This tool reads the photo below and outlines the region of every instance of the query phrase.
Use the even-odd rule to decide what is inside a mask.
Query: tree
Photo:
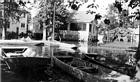
[[[100,25],[98,22],[98,20],[100,20],[102,16],[100,14],[96,14],[94,20],[92,22],[92,28],[93,28],[95,32],[94,33],[95,36],[93,41],[96,42],[98,42],[98,35],[99,31],[98,33]]]
[[[140,0],[130,0],[129,6],[134,9],[134,8],[139,7],[140,7]],[[140,36],[139,34],[139,39],[138,48],[135,55],[136,60],[136,64],[139,60],[140,62]],[[137,12],[133,13],[136,15],[134,16],[135,18],[139,23],[139,29],[140,27],[140,11],[138,9]],[[139,32],[140,34],[140,29]]]
[[[119,13],[116,7],[112,4],[111,5],[110,3],[109,8],[107,15],[105,15],[105,18],[109,20],[110,22],[111,23],[107,24],[107,29],[110,30],[114,29],[114,28],[118,27],[119,23],[118,25],[118,19],[119,21],[118,16]],[[107,23],[105,22],[104,22],[105,24]]]
[[[136,8],[134,7],[140,6],[140,0],[130,0],[128,7],[129,6],[132,8]]]
[[[46,40],[46,29],[50,29],[52,30],[47,32],[52,32],[50,33],[55,34],[51,31],[54,31],[58,33],[59,35],[59,28],[60,30],[61,26],[66,25],[68,19],[69,20],[71,18],[71,14],[69,12],[68,10],[67,12],[66,5],[63,5],[63,0],[47,0],[45,1],[46,0],[42,1],[40,6],[41,10],[40,10],[38,15],[37,16],[38,20],[37,18],[38,22],[44,22],[43,29],[43,39]]]
[[[129,14],[129,11],[127,6],[126,8],[123,6],[127,4],[125,3],[116,1],[115,3],[109,5],[109,10],[106,16],[105,17],[104,23],[105,23],[108,30],[110,30],[114,29],[118,27],[123,28],[127,28],[125,29],[130,28],[135,28],[134,23],[134,21],[129,20],[132,18]],[[114,38],[113,41],[118,38],[116,38],[115,30],[114,33],[111,33],[113,34],[107,37],[110,37],[111,39]],[[109,20],[109,24],[108,22]]]
[[[121,2],[115,1],[114,5],[118,10],[120,14],[122,10],[122,6]]]

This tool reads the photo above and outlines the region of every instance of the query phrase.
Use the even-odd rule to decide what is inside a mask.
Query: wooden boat
[[[16,71],[20,69],[22,70],[23,68],[27,68],[35,70],[40,69],[47,68],[45,67],[50,67],[51,65],[51,58],[44,58],[28,57],[19,57],[15,58],[7,58],[6,60],[8,64],[9,65],[11,70]],[[94,82],[92,81],[98,82],[96,81],[101,82],[111,82],[108,80],[106,80],[95,76],[89,73],[83,71],[75,67],[71,66],[66,63],[60,60],[62,59],[64,60],[63,58],[59,59],[61,57],[57,58],[58,57],[52,57],[53,61],[53,66],[57,67],[61,69],[68,74],[77,79],[78,79],[83,82]]]
[[[13,46],[3,46],[1,47],[0,48],[1,54],[5,57],[19,56],[24,56],[22,54],[26,51],[28,47],[26,46],[15,46],[17,47]]]
[[[64,53],[58,52],[60,53],[56,53],[60,55],[57,56],[53,56],[52,58],[53,60],[53,64],[56,68],[57,67],[70,75],[84,82],[111,82],[116,80],[108,80],[101,77],[99,76],[101,75],[97,76],[96,76],[99,70],[95,67],[93,66],[95,65],[91,66],[90,65],[91,63],[90,62],[82,61],[79,56],[73,56],[75,55],[79,55],[76,53],[70,53],[66,52],[66,55],[64,55],[65,51]],[[74,59],[67,61],[67,58],[66,60],[62,60],[57,57],[66,57],[69,56],[69,58],[71,57]],[[81,61],[83,62],[75,62],[75,60]],[[62,53],[63,56],[61,56]],[[77,65],[74,64],[77,63]],[[79,64],[82,63],[82,65]],[[77,66],[78,65],[80,66]]]
[[[112,69],[111,70],[119,72],[119,73],[127,75],[131,77],[134,77],[136,72],[135,66],[130,65],[120,62],[122,61],[112,59],[105,56],[93,53],[94,54],[84,54],[84,57],[82,59],[86,61],[88,61],[92,63],[97,64],[100,66],[104,67],[108,69]]]
[[[81,81],[86,82],[112,82],[108,80],[107,80],[97,77],[96,77],[93,75],[83,71],[75,67],[69,65],[55,57],[53,57],[54,62],[54,66],[55,66],[61,69],[65,72],[78,79]]]
[[[28,68],[26,69],[30,68],[28,69],[34,69],[35,67],[35,69],[39,67],[41,68],[47,66],[51,65],[50,64],[50,60],[52,59],[48,58],[45,58],[41,57],[43,58],[39,57],[11,57],[9,58],[5,58],[5,60],[7,63],[10,70],[15,71],[19,70],[19,71],[23,69],[21,68]]]

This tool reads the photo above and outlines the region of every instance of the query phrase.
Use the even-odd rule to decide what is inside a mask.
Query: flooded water
[[[10,71],[6,65],[5,62],[2,61],[1,64],[1,82],[80,82],[79,80],[70,75],[66,73],[60,69],[55,67],[51,67],[51,66],[46,68],[40,69],[36,71],[28,69],[22,69],[21,73]],[[97,47],[96,44],[89,45],[88,43],[73,43],[71,44],[76,44],[79,48],[81,52],[86,53],[97,53],[101,55],[103,55],[109,58],[109,59],[113,59],[119,61],[120,61],[125,64],[126,63],[129,61],[129,54],[135,54],[121,49],[118,50],[108,49],[105,48],[105,49]],[[29,53],[31,57],[47,57],[51,55],[58,55],[53,53],[58,53],[62,51],[56,46],[54,47],[46,46],[23,46],[29,48],[29,50],[25,52],[28,53]],[[102,70],[102,73],[99,74],[103,75],[101,74],[106,73],[105,75],[113,72],[111,71],[113,70],[106,69],[102,67],[98,67],[97,65],[94,66],[100,69],[98,70]],[[20,47],[22,46],[17,46]],[[76,61],[75,59],[74,61]],[[99,75],[98,73],[97,75]]]

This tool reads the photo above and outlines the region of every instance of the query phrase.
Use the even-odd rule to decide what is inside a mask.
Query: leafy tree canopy
[[[133,8],[137,7],[138,5],[140,8],[140,0],[131,0],[128,6],[129,6]]]
[[[59,29],[60,28],[65,26],[66,28],[65,24],[66,26],[67,20],[69,20],[70,19],[72,15],[66,8],[67,6],[63,4],[63,1],[61,0],[49,0],[41,2],[40,8],[42,9],[40,10],[38,15],[35,17],[37,17],[39,22],[45,22],[47,26],[52,27],[53,21],[54,6],[54,2],[56,4],[55,11],[55,27]],[[75,9],[74,6],[71,8]],[[69,4],[71,5],[74,3]]]
[[[13,20],[15,20],[19,21],[20,16],[24,13],[24,14],[27,13],[29,13],[25,10],[20,8],[21,3],[20,2],[18,3],[12,0],[8,1],[4,0],[4,2],[2,2],[2,3],[4,7],[3,8],[4,12],[4,16],[5,20],[9,20],[9,18]]]

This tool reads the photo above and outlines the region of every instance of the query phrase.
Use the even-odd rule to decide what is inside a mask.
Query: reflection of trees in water
[[[128,61],[129,55],[131,53],[129,53],[125,51],[119,50],[115,50],[103,48],[93,47],[88,47],[88,53],[97,53],[101,55],[105,56],[112,59],[118,60],[119,58],[119,62],[120,61],[124,63]]]

